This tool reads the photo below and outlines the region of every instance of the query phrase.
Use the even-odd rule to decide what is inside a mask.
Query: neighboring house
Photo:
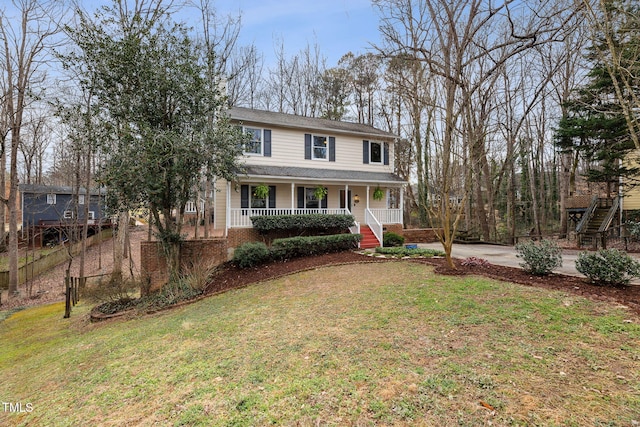
[[[74,192],[72,187],[37,185],[28,185],[24,184],[19,186],[22,203],[22,224],[23,236],[28,235],[36,241],[36,245],[42,245],[51,242],[57,242],[63,239],[67,239],[71,230],[79,230],[83,223],[85,204],[89,204],[88,221],[91,235],[100,227],[108,227],[112,225],[105,213],[105,190],[92,190],[88,198],[85,188],[81,188],[77,197],[78,203],[76,208],[74,201]]]
[[[224,230],[231,248],[247,241],[259,240],[260,236],[252,229],[251,216],[323,213],[332,214],[353,214],[358,224],[351,232],[361,232],[365,238],[373,233],[376,246],[381,244],[383,229],[401,231],[403,222],[403,186],[407,183],[394,173],[394,146],[396,135],[365,125],[235,107],[229,110],[230,119],[254,137],[244,148],[244,172],[235,183],[219,181],[215,204],[215,228]],[[255,188],[261,184],[270,187],[268,196],[260,198],[255,195]],[[314,195],[318,187],[326,188],[326,195],[320,201]]]

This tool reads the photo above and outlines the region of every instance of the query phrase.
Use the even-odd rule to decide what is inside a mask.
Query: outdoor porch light
[[[358,204],[360,201],[360,199],[358,195],[356,194],[354,197],[354,204]]]

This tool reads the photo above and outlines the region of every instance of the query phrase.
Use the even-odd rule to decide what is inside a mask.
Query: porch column
[[[293,182],[291,182],[291,212],[292,216],[294,214],[295,204],[295,183]]]
[[[214,230],[216,230],[217,216],[217,212],[216,214],[215,209],[217,198],[217,180],[218,179],[214,178],[213,183],[213,189],[209,188],[206,189],[213,192],[213,198],[212,202],[213,206],[214,218],[212,226]],[[208,218],[205,218],[205,222],[209,222],[211,217],[211,209],[207,209]],[[208,202],[210,198],[210,193],[205,195],[206,202],[208,207],[211,208],[211,206]]]
[[[228,236],[228,229],[230,228],[231,222],[231,182],[227,180],[226,202],[226,219],[225,236]]]
[[[349,191],[349,185],[347,184],[345,184],[345,188],[344,193],[345,191],[344,201],[345,209],[348,209],[350,212],[351,214],[351,209],[349,209],[350,204]],[[353,209],[353,206],[352,207]]]
[[[370,208],[369,203],[369,199],[370,187],[371,186],[367,185],[366,190],[366,209],[368,209]]]
[[[404,228],[404,217],[403,219],[404,211],[404,185],[400,187],[400,201],[399,205],[400,211],[400,221]]]

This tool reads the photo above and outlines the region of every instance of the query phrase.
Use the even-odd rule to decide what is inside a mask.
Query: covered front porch
[[[268,215],[349,214],[354,216],[357,225],[350,231],[360,233],[363,227],[368,226],[381,245],[384,226],[392,224],[403,224],[403,181],[391,174],[376,174],[377,182],[358,182],[354,179],[349,180],[346,176],[341,179],[344,183],[337,183],[326,177],[319,179],[309,177],[248,176],[239,183],[227,183],[226,194],[225,229],[244,228],[252,228],[251,217]]]

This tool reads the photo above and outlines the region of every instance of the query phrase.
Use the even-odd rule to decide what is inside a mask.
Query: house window
[[[72,219],[73,217],[73,212],[71,210],[67,210],[63,212],[63,218],[66,219]]]
[[[251,140],[245,143],[244,150],[243,149],[244,154],[255,155],[263,155],[263,133],[262,129],[254,128],[244,127],[244,133],[251,135]]]
[[[56,194],[47,194],[47,204],[54,205],[56,204]]]
[[[312,158],[315,159],[327,160],[328,156],[327,157],[328,147],[328,138],[325,136],[320,136],[314,135],[312,141],[313,141],[312,154]]]
[[[84,205],[85,203],[85,195],[78,195],[78,204],[80,205]]]
[[[320,207],[319,202],[320,202],[315,196],[315,188],[305,188],[305,208],[310,209],[316,209]]]
[[[93,211],[89,211],[88,214],[88,220],[95,220],[95,212]]]
[[[258,197],[256,194],[256,186],[251,186],[250,199],[250,204],[251,208],[258,209],[266,209],[269,204],[268,203],[269,196],[262,198]]]
[[[382,145],[381,143],[377,142],[371,142],[370,145],[370,163],[382,163],[383,156]]]

